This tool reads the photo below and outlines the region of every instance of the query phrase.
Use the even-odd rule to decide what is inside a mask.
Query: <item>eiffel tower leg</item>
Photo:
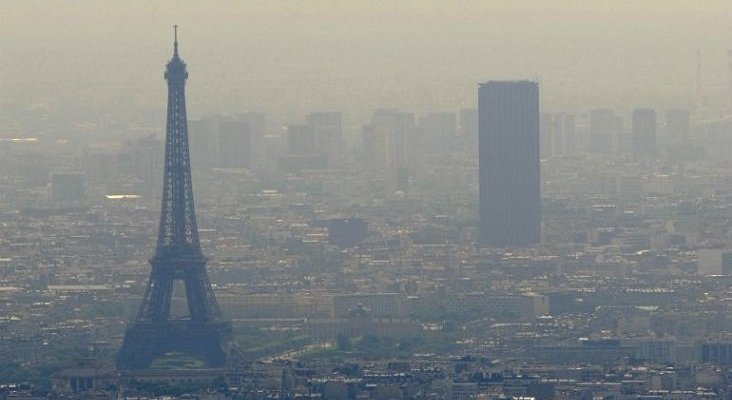
[[[198,277],[192,276],[187,276],[184,278],[188,306],[191,320],[197,322],[204,322],[206,319],[206,313],[202,303],[203,301],[202,296],[201,285]]]
[[[162,336],[166,334],[166,329],[145,324],[134,324],[127,329],[122,347],[120,348],[117,359],[117,367],[121,370],[136,370],[148,368],[155,359],[175,349],[170,340]]]
[[[164,321],[170,316],[170,305],[174,282],[174,275],[172,270],[161,268],[156,268],[154,265],[149,280],[137,317],[137,319],[156,321]]]
[[[158,269],[157,271],[153,269],[153,276],[150,283],[152,286],[151,302],[150,304],[152,313],[150,318],[155,321],[160,321],[167,320],[170,315],[170,309],[173,292],[174,280],[175,280],[173,271]]]
[[[124,342],[118,354],[117,365],[119,370],[136,370],[149,368],[154,360],[170,352],[178,352],[190,355],[202,361],[210,368],[220,368],[229,366],[231,358],[232,346],[232,331],[231,324],[227,322],[213,323],[196,323],[189,321],[167,321],[158,323],[135,323],[126,330]]]

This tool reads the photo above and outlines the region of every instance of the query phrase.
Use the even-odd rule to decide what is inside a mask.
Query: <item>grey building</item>
[[[613,110],[604,108],[590,110],[589,116],[590,120],[588,151],[592,153],[601,154],[613,154],[616,148],[618,152],[622,152],[621,136],[623,131],[623,120],[615,114]]]
[[[85,174],[81,172],[68,171],[66,172],[53,172],[51,175],[51,199],[54,204],[59,205],[72,205],[77,206],[84,203],[84,195],[86,184],[86,178]]]
[[[550,114],[542,114],[541,119],[541,124],[540,145],[542,158],[558,157],[575,154],[577,148],[576,144],[575,123],[575,119],[574,115],[563,113],[554,113]]]
[[[645,108],[640,108],[633,111],[632,122],[633,148],[632,154],[636,160],[643,160],[650,161],[654,160],[656,155],[657,125],[656,113],[653,109]]]
[[[470,136],[478,136],[478,110],[473,108],[460,109],[459,132],[461,135]]]
[[[253,152],[252,147],[251,133],[247,122],[242,120],[223,120],[219,122],[219,153],[218,162],[219,166],[223,168],[251,168],[253,164],[252,159]]]
[[[326,156],[329,165],[337,164],[341,164],[343,155],[342,120],[342,116],[340,112],[315,112],[307,115],[306,119],[307,125],[313,129],[315,136],[315,141],[318,152]]]
[[[682,109],[675,109],[671,110],[667,110],[665,116],[665,133],[667,142],[676,143],[685,142],[688,137],[690,130],[690,114],[688,110]]]
[[[540,242],[540,141],[539,90],[538,83],[529,81],[490,81],[479,86],[479,128],[480,244],[491,247],[529,247]]]

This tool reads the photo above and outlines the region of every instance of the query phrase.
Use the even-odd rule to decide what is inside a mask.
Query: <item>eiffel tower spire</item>
[[[152,271],[136,318],[126,331],[123,344],[118,354],[118,369],[146,369],[154,359],[170,351],[178,351],[199,357],[212,367],[221,367],[230,363],[231,335],[231,323],[223,318],[206,272],[206,260],[201,251],[195,213],[190,164],[185,95],[185,83],[188,77],[187,69],[178,52],[177,29],[175,25],[174,53],[171,60],[167,63],[165,77],[168,87],[168,97],[165,154],[163,187],[160,222],[155,254],[150,260]],[[184,282],[189,315],[181,319],[171,319],[170,311],[174,284],[177,279]]]
[[[174,25],[174,57],[178,57],[178,45],[177,34],[177,30],[178,26],[176,25]]]
[[[168,100],[163,191],[159,230],[156,252],[156,258],[163,257],[170,254],[183,254],[201,256],[194,205],[189,152],[185,92],[185,83],[188,77],[186,65],[179,56],[178,50],[177,29],[177,24],[175,28],[174,53],[166,67],[165,78],[168,85]]]

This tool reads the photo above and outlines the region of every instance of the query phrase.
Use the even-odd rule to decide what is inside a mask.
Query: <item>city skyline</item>
[[[700,5],[687,0],[598,3],[475,1],[440,3],[435,0],[392,2],[250,2],[227,5],[164,1],[152,3],[81,0],[77,3],[8,0],[0,6],[0,49],[9,50],[0,63],[0,399],[142,399],[503,400],[514,399],[581,400],[723,400],[732,398],[732,119],[732,54],[725,51],[732,8],[715,0]]]

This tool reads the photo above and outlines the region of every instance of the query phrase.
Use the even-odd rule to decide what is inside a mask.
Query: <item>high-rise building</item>
[[[542,158],[562,156],[574,154],[576,150],[575,119],[574,115],[563,113],[552,113],[550,114],[542,114],[541,119],[541,131],[540,138],[541,154]]]
[[[306,118],[307,125],[311,127],[315,136],[315,143],[317,148],[320,153],[325,155],[329,165],[340,164],[342,160],[343,154],[342,125],[342,117],[340,112],[312,112]]]
[[[633,145],[632,152],[635,160],[640,161],[651,161],[655,159],[656,153],[656,143],[657,125],[656,114],[653,109],[645,108],[640,108],[633,111],[632,120],[632,141]]]
[[[665,114],[665,138],[667,142],[674,143],[684,142],[688,137],[690,130],[690,114],[688,110],[682,109],[675,109],[671,110],[667,110]]]
[[[315,133],[312,127],[308,125],[290,125],[287,129],[287,152],[291,155],[309,155],[316,154],[317,152]]]
[[[408,167],[414,163],[415,154],[409,151],[407,144],[413,136],[415,130],[414,115],[389,109],[376,109],[370,123],[363,126],[363,160],[365,169],[384,175],[388,188],[397,191],[408,191]]]
[[[120,177],[134,183],[132,189],[146,195],[150,195],[158,192],[161,177],[159,172],[163,165],[163,142],[158,138],[154,136],[140,138],[126,143],[125,145],[117,154],[116,163]]]
[[[84,160],[85,168],[85,173],[90,184],[107,184],[117,177],[117,171],[116,154],[109,152],[95,152],[93,153],[87,153]]]
[[[217,165],[218,156],[219,124],[217,118],[207,117],[208,118],[196,119],[188,121],[188,125],[190,148],[190,157],[194,176],[205,176],[204,172],[209,170]]]
[[[575,126],[574,115],[562,113],[554,114],[541,114],[541,158],[556,157],[574,154],[577,148],[577,139],[575,133]]]
[[[252,145],[251,134],[248,122],[237,119],[235,120],[223,120],[219,122],[219,138],[218,143],[219,147],[218,156],[218,165],[223,168],[251,168],[252,164]]]
[[[623,130],[623,120],[610,109],[594,109],[590,111],[590,129],[589,136],[588,151],[592,153],[607,154],[612,154],[620,150],[621,144],[621,137]]]
[[[326,154],[322,153],[317,146],[316,133],[313,126],[305,124],[288,126],[287,133],[286,154],[279,156],[279,169],[284,172],[296,172],[304,170],[321,170],[328,168],[328,160]]]
[[[233,117],[212,116],[189,121],[189,135],[192,166],[195,174],[198,170],[205,171],[214,167],[223,168],[246,168],[252,170],[257,169],[263,162],[263,148],[265,132],[265,118],[264,114],[252,112],[238,114]]]
[[[83,172],[69,171],[60,172],[51,173],[51,200],[55,205],[68,206],[78,206],[84,204],[84,195],[86,184],[86,177]]]
[[[456,134],[456,117],[454,113],[446,112],[436,112],[426,114],[419,119],[420,138],[419,143],[422,145],[420,151],[424,155],[436,156],[439,160],[444,160],[451,155],[455,140]]]
[[[540,114],[540,157],[543,159],[548,158],[553,156],[553,146],[556,141],[555,134],[552,130],[552,114],[545,114]]]
[[[246,124],[247,128],[248,148],[247,155],[248,159],[246,163],[248,169],[253,170],[259,170],[267,163],[268,157],[265,150],[266,122],[266,117],[264,113],[254,112],[237,113],[236,120]]]
[[[460,135],[473,136],[478,136],[478,110],[473,108],[469,108],[460,110],[459,131]]]
[[[555,115],[552,121],[552,128],[561,138],[559,145],[554,145],[555,151],[558,155],[571,155],[576,153],[577,149],[577,143],[575,121],[574,115],[561,113]]]
[[[479,127],[480,243],[490,247],[529,247],[540,242],[541,231],[540,204],[540,139],[539,90],[538,83],[529,81],[490,81],[479,86]]]

